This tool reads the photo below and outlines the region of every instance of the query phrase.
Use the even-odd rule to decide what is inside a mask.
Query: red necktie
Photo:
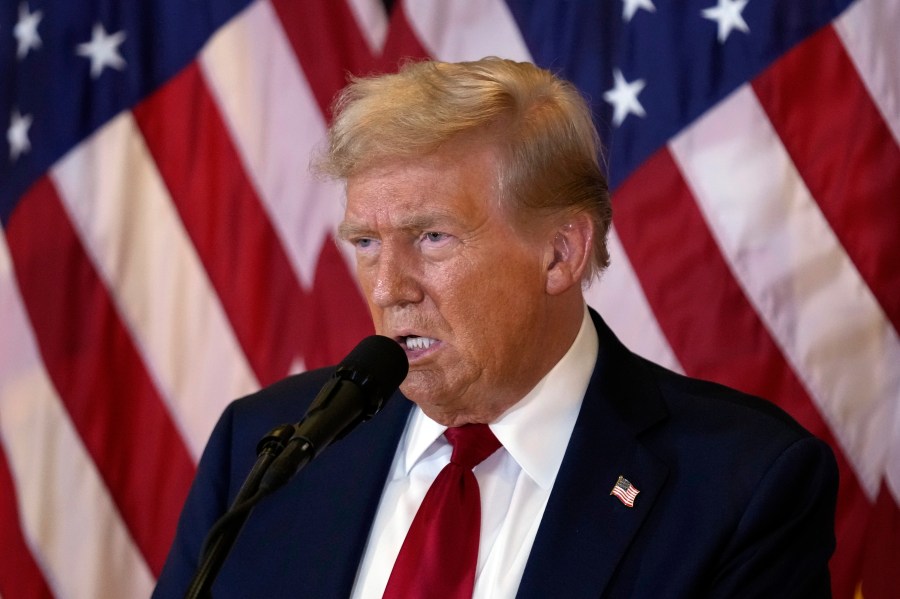
[[[438,475],[427,492],[409,530],[394,566],[384,594],[384,599],[406,599],[432,597],[460,599],[471,599],[474,586],[481,526],[481,505],[478,484],[472,469],[497,450],[501,445],[486,424],[473,424],[447,429],[444,434],[453,447],[451,460]]]

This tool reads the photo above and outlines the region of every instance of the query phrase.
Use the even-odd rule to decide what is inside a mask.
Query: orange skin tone
[[[338,234],[355,247],[358,278],[378,334],[394,338],[404,346],[407,335],[434,339],[429,348],[407,350],[411,369],[400,389],[432,419],[448,426],[493,421],[528,393],[567,351],[578,332],[584,312],[580,281],[589,263],[593,230],[589,219],[583,215],[531,224],[527,233],[517,229],[498,200],[494,150],[489,144],[447,146],[435,154],[377,164],[347,180],[347,206]]]

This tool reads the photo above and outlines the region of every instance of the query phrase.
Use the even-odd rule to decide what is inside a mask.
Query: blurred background
[[[307,166],[329,123],[331,99],[351,75],[392,71],[402,59],[430,57],[453,61],[493,55],[538,63],[573,81],[590,100],[606,148],[604,157],[613,191],[612,267],[589,290],[590,301],[632,350],[678,371],[727,384],[773,400],[833,447],[841,473],[832,574],[835,597],[877,599],[900,596],[900,37],[900,3],[895,0],[570,0],[191,0],[0,0],[0,450],[0,597],[147,597],[164,561],[181,506],[206,440],[225,404],[293,372],[334,363],[372,329],[346,250],[334,244],[332,232],[342,213],[342,187],[311,176]]]

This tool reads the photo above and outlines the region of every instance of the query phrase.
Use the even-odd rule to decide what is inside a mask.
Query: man
[[[453,432],[487,428],[502,445],[474,468],[482,510],[475,529],[468,584],[461,595],[480,597],[829,597],[828,561],[834,547],[833,520],[837,475],[831,451],[776,407],[724,387],[679,376],[629,353],[584,301],[581,289],[609,263],[605,242],[611,216],[607,188],[598,163],[599,145],[588,107],[573,87],[533,65],[487,58],[474,63],[409,63],[397,74],[354,81],[339,97],[322,171],[346,181],[347,205],[338,234],[355,248],[358,277],[377,331],[404,346],[411,366],[401,392],[377,417],[337,444],[254,510],[217,580],[214,596],[380,597],[385,596],[444,596],[457,581],[426,582],[426,591],[404,591],[407,578],[430,580],[426,564],[451,565],[463,549],[428,556],[412,538],[436,516],[419,517],[451,456]],[[219,422],[202,460],[156,595],[181,596],[195,567],[203,537],[237,492],[253,462],[255,443],[274,425],[298,420],[331,371],[298,375],[231,405]]]

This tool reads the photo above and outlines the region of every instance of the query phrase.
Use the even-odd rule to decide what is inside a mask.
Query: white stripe
[[[347,0],[350,7],[354,14],[361,32],[365,37],[373,56],[381,53],[386,40],[388,29],[388,21],[383,0]]]
[[[343,213],[343,190],[339,184],[317,180],[309,171],[309,159],[315,147],[325,140],[325,128],[321,113],[273,8],[267,1],[258,1],[220,30],[201,53],[200,63],[249,175],[304,286],[311,288],[322,243],[330,239]]]
[[[599,281],[595,281],[585,294],[588,303],[599,312],[610,327],[630,350],[652,361],[678,372],[684,372],[662,332],[618,237],[614,228],[609,235],[608,246],[611,257],[610,266],[602,275]]]
[[[673,140],[671,150],[735,276],[807,389],[856,471],[867,494],[874,500],[884,468],[895,406],[900,393],[900,340],[838,241],[800,177],[750,87],[745,85]]]
[[[501,0],[458,0],[443,2],[431,0],[404,0],[405,10],[411,25],[432,57],[449,62],[481,59],[486,56],[496,56],[522,61],[533,61],[518,27],[506,3]]]
[[[900,507],[900,397],[893,398],[894,406],[894,413],[893,426],[889,434],[890,447],[885,468],[885,476],[888,487],[896,504]]]
[[[147,597],[154,583],[153,576],[133,542],[90,457],[73,427],[43,367],[13,275],[6,242],[0,228],[0,312],[3,316],[3,333],[0,337],[0,442],[7,457],[14,482],[24,537],[55,596],[76,598],[117,597]]]
[[[63,158],[50,173],[87,252],[108,288],[124,323],[131,332],[143,360],[181,430],[196,461],[225,403],[258,387],[219,302],[130,113],[120,114]]]
[[[900,57],[900,2],[879,0],[859,0],[834,22],[834,26],[859,74],[892,133],[895,141],[900,145],[900,71],[897,64]]]

